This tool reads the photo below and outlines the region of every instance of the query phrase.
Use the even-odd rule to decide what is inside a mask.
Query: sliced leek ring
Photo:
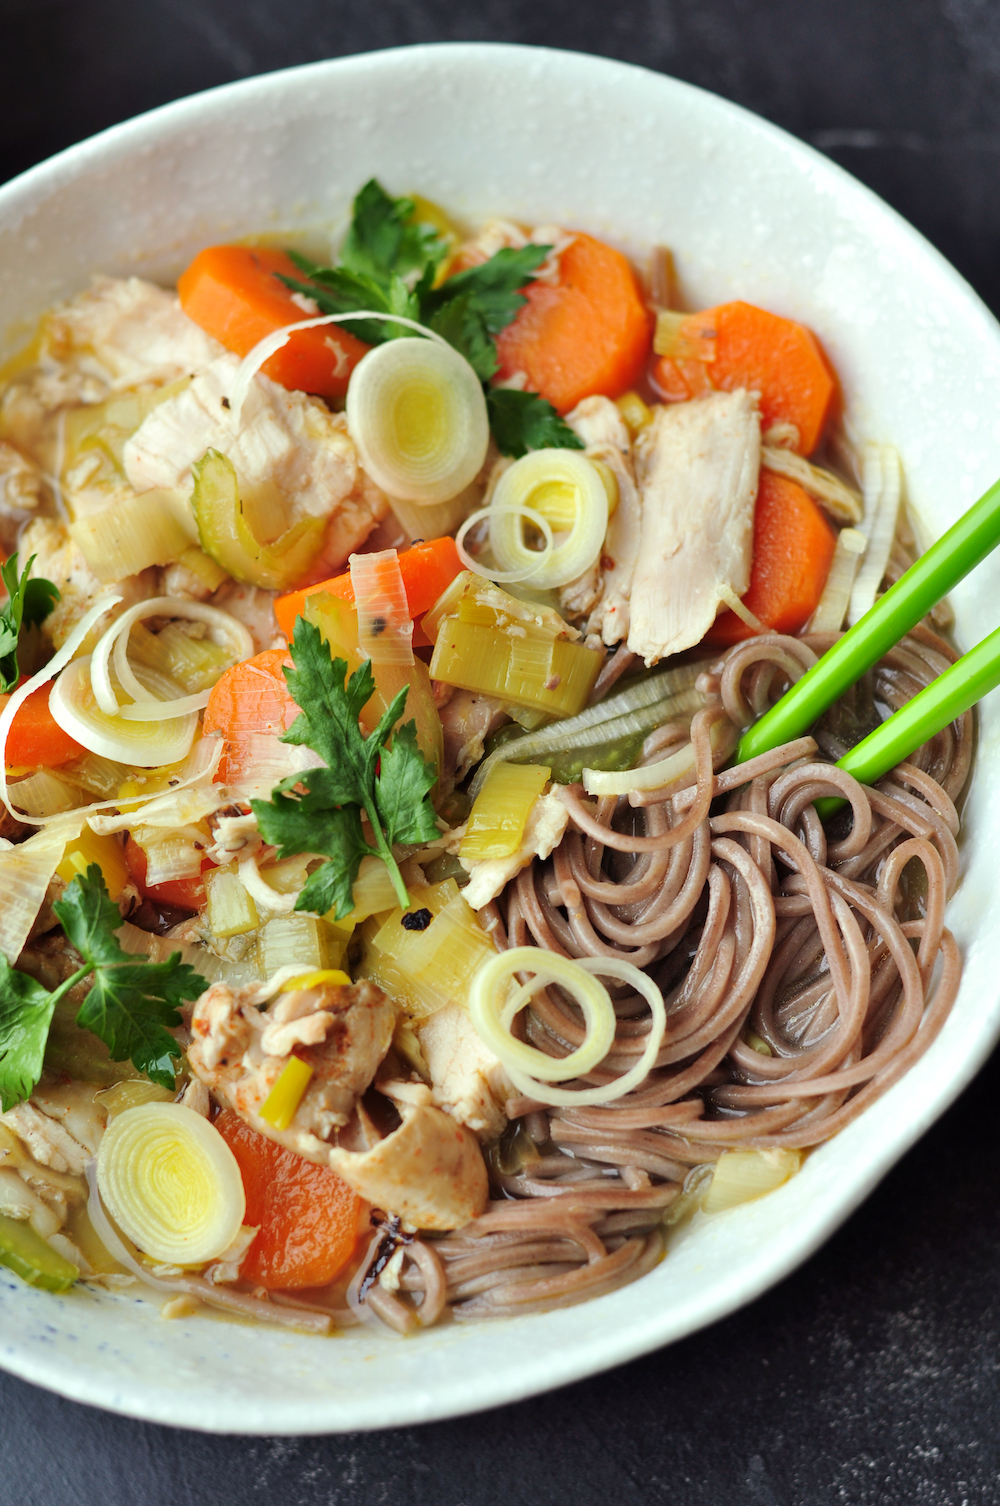
[[[130,720],[169,719],[202,709],[207,703],[209,690],[182,697],[177,687],[164,680],[165,695],[151,694],[150,687],[139,681],[128,660],[127,650],[130,631],[137,622],[151,616],[181,618],[206,623],[215,641],[228,648],[234,664],[251,657],[254,652],[253,637],[243,623],[229,613],[199,602],[169,597],[157,597],[137,604],[118,617],[99,640],[91,659],[91,679],[96,702],[103,712]],[[111,673],[112,655],[119,685],[135,704],[123,706],[118,699]]]
[[[58,725],[90,752],[136,767],[150,768],[180,762],[191,750],[198,724],[198,714],[196,710],[165,720],[131,721],[103,711],[97,701],[91,679],[91,656],[87,655],[68,664],[53,685],[49,699],[49,709]],[[146,670],[150,685],[160,681],[168,688],[166,679]]]
[[[126,1110],[112,1119],[102,1138],[97,1156],[97,1178],[101,1199],[121,1229],[142,1252],[161,1262],[194,1266],[219,1257],[238,1235],[245,1213],[245,1195],[238,1163],[229,1145],[205,1117],[178,1103],[150,1103]]]
[[[346,401],[348,427],[366,471],[389,497],[426,505],[445,503],[469,486],[483,466],[489,441],[489,424],[483,387],[468,361],[454,347],[434,341],[400,338],[375,347],[364,356],[351,375]]]
[[[521,1092],[541,1102],[559,1106],[584,1106],[615,1101],[645,1080],[659,1053],[666,1027],[666,1015],[661,991],[652,979],[635,966],[619,958],[593,957],[574,960],[533,947],[515,947],[491,957],[476,973],[468,996],[470,1018],[483,1043],[498,1057],[513,1085]],[[553,1084],[587,1074],[602,1062],[614,1044],[617,1021],[612,1002],[598,976],[612,977],[628,983],[650,1004],[651,1028],[641,1058],[627,1073],[602,1086],[569,1091]],[[556,983],[572,995],[582,1011],[588,1032],[581,1046],[564,1058],[553,1058],[515,1037],[510,1029],[517,1014],[529,1003],[533,993],[549,983]],[[532,972],[533,978],[509,995],[509,986],[518,972]]]
[[[553,448],[533,451],[519,459],[500,476],[490,504],[490,543],[498,564],[514,580],[517,571],[536,588],[562,587],[580,576],[599,559],[607,530],[609,511],[608,491],[595,464],[577,451]],[[521,518],[539,514],[561,538],[540,562],[539,553],[526,545]]]
[[[539,513],[526,506],[515,509],[518,518],[525,517],[542,533],[543,549],[536,551],[528,551],[532,562],[530,570],[519,564],[511,570],[504,570],[497,565],[488,563],[470,554],[466,540],[471,531],[485,521],[492,522],[495,515],[491,507],[481,508],[467,518],[456,535],[455,542],[460,559],[467,569],[498,584],[526,582],[536,585],[537,572],[541,571],[550,557],[555,546],[553,532],[547,520]]]

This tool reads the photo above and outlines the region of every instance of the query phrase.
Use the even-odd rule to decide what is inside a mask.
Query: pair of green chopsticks
[[[1000,483],[999,479],[753,727],[741,739],[734,762],[742,763],[803,735],[830,705],[896,643],[1000,542]],[[867,785],[875,782],[1000,684],[1000,632],[998,628],[839,760],[837,766]],[[823,816],[842,806],[839,798],[816,802]]]

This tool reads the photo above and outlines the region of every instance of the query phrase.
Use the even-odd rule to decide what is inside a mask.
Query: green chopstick
[[[863,784],[872,785],[1000,684],[1000,632],[998,628],[896,712],[838,761],[836,766],[848,772]],[[825,797],[814,802],[821,819],[825,819],[846,804],[840,797]]]
[[[741,763],[803,735],[832,703],[896,643],[1000,542],[1000,483],[999,479],[875,604],[757,723],[748,729],[741,740],[733,762]],[[956,671],[957,664],[850,753],[852,758],[891,727]],[[905,733],[895,734],[907,748],[882,768],[876,778],[920,744]],[[960,707],[964,710],[1000,680],[993,679]],[[965,659],[984,651],[996,635],[991,636]],[[947,716],[932,729],[937,731],[953,717]]]

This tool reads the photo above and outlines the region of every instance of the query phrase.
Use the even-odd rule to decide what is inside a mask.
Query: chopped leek
[[[101,511],[80,517],[69,525],[69,532],[98,580],[106,584],[121,580],[154,565],[163,565],[179,558],[198,538],[190,503],[184,492],[170,489],[158,489],[116,502]]]
[[[578,636],[553,606],[512,594],[480,575],[467,570],[457,575],[422,620],[421,626],[431,640],[436,641],[441,623],[447,617],[459,615],[464,621],[480,623],[510,632],[515,625],[533,629],[550,637]]]
[[[341,969],[320,969],[287,979],[279,988],[279,992],[290,992],[318,987],[326,985],[339,986],[349,986],[351,982],[349,975]]]
[[[628,430],[630,438],[634,440],[642,430],[652,422],[653,415],[651,410],[642,398],[633,391],[629,391],[615,402]]]
[[[67,1291],[79,1277],[79,1268],[61,1255],[24,1220],[15,1218],[7,1214],[0,1214],[0,1263],[11,1270],[29,1284],[51,1292]]]
[[[842,628],[860,561],[867,547],[866,537],[857,529],[848,526],[839,533],[834,555],[821,598],[806,627],[808,633],[839,632]]]
[[[371,660],[373,671],[384,665],[411,666],[414,661],[412,646],[413,625],[396,549],[350,555],[350,572],[358,624],[358,645],[362,656]]]
[[[193,878],[200,876],[204,852],[209,837],[196,829],[167,829],[137,824],[130,829],[132,837],[145,853],[147,864],[145,883],[151,887],[164,883]]]
[[[857,491],[832,473],[813,464],[804,457],[783,446],[762,444],[760,466],[796,482],[820,503],[838,523],[850,525],[857,524],[863,516],[863,501]]]
[[[232,649],[214,642],[208,637],[195,637],[174,621],[157,634],[151,633],[138,621],[130,631],[128,650],[130,658],[158,671],[176,682],[185,692],[192,694],[212,688],[223,672],[235,662]]]
[[[101,1199],[121,1229],[141,1251],[159,1261],[184,1264],[199,1264],[218,1257],[232,1243],[242,1226],[246,1205],[241,1175],[235,1156],[221,1134],[203,1116],[177,1103],[151,1103],[124,1111],[111,1121],[101,1140],[97,1160],[97,1178]]]
[[[889,445],[866,444],[862,456],[862,489],[866,511],[858,529],[867,539],[867,547],[852,588],[847,620],[852,627],[873,606],[887,566],[896,530],[901,499],[902,479],[898,453]]]
[[[724,1152],[716,1164],[710,1185],[701,1202],[702,1212],[716,1213],[762,1196],[787,1182],[800,1168],[803,1159],[801,1151],[776,1149],[763,1151],[755,1150],[746,1151],[732,1150]]]
[[[465,621],[456,616],[445,619],[439,632],[430,668],[431,679],[563,717],[573,716],[583,708],[600,671],[602,656],[576,642],[548,637],[545,633],[521,630],[523,636],[514,636],[485,625]]]
[[[301,968],[303,972],[329,969],[339,964],[341,957],[337,955],[337,943],[323,919],[304,913],[293,913],[275,916],[262,927],[258,939],[258,963],[263,977],[269,977],[283,967],[294,965]]]
[[[129,1109],[142,1106],[153,1102],[161,1103],[173,1101],[175,1094],[171,1090],[144,1078],[118,1082],[109,1087],[101,1089],[94,1094],[94,1102],[105,1108],[109,1121]]]
[[[153,767],[176,762],[185,757],[193,744],[198,724],[197,711],[166,720],[150,721],[129,721],[118,715],[109,715],[99,707],[91,681],[89,654],[67,665],[56,681],[50,694],[49,705],[53,717],[61,728],[90,751],[107,758],[141,767]]]
[[[114,836],[97,834],[85,826],[79,836],[69,841],[66,845],[63,856],[56,869],[56,873],[68,884],[79,875],[85,875],[89,866],[94,863],[99,867],[111,899],[116,902],[131,878],[122,847]]]
[[[294,524],[270,544],[256,538],[245,516],[235,469],[231,461],[217,450],[211,449],[192,468],[195,481],[192,499],[202,549],[237,581],[272,590],[285,590],[298,583],[314,565],[326,528],[326,518],[306,517]]]
[[[252,897],[244,887],[238,875],[235,864],[207,870],[204,879],[207,902],[207,918],[212,934],[222,939],[256,930],[259,925],[258,913]]]
[[[506,470],[497,482],[488,511],[490,544],[496,560],[509,579],[525,579],[535,587],[550,588],[566,585],[589,569],[601,554],[609,518],[609,490],[596,466],[582,454],[567,449],[545,449],[529,452]],[[540,515],[556,534],[565,536],[543,555],[525,543],[522,516]]]
[[[369,920],[362,931],[366,944],[356,975],[377,982],[413,1016],[421,1019],[450,1003],[465,1004],[472,981],[480,966],[495,953],[491,942],[466,903],[453,879],[422,889],[414,889],[411,895],[411,910],[428,909],[433,919],[424,930],[408,930],[403,924],[404,911],[398,908],[380,924]]]
[[[349,431],[356,444],[366,471],[390,498],[432,505],[446,502],[467,488],[483,466],[489,442],[489,422],[483,388],[470,363],[454,348],[438,341],[397,339],[375,347],[364,356],[351,375],[346,404]]]
[[[308,1063],[295,1056],[291,1056],[279,1075],[259,1111],[259,1117],[280,1131],[287,1129],[295,1115],[315,1069]]]
[[[11,801],[20,811],[37,816],[46,816],[68,811],[83,803],[80,789],[47,769],[42,769],[9,785]]]
[[[340,924],[358,925],[372,915],[395,909],[397,903],[392,880],[384,863],[378,858],[368,856],[363,858],[353,886],[354,908]]]
[[[536,799],[542,792],[550,776],[550,768],[536,765],[499,764],[485,783],[473,806],[459,853],[461,860],[467,864],[485,860],[509,857],[519,848],[530,811]]]

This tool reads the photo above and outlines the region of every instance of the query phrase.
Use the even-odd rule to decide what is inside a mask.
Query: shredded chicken
[[[359,1194],[373,1204],[404,1219],[417,1228],[441,1231],[461,1227],[484,1210],[488,1196],[488,1178],[476,1135],[433,1104],[430,1090],[423,1085],[382,1083],[381,1090],[396,1101],[401,1119],[400,1127],[364,1151],[331,1147],[328,1162]]]
[[[435,691],[435,698],[440,710],[444,747],[443,776],[455,783],[459,782],[473,765],[483,758],[485,740],[510,718],[501,702],[491,697],[464,690],[456,690],[444,702],[439,700]]]
[[[589,570],[560,590],[562,609],[571,617],[588,616],[587,634],[599,635],[605,644],[614,644],[628,633],[628,596],[639,547],[640,506],[633,465],[629,432],[616,405],[604,396],[593,396],[585,399],[567,415],[567,422],[584,444],[586,456],[607,466],[614,476],[618,492],[618,502],[609,519],[603,552]]]
[[[45,1085],[37,1087],[30,1100],[16,1105],[0,1116],[0,1123],[12,1131],[25,1146],[36,1162],[57,1172],[81,1175],[87,1164],[96,1154],[106,1123],[106,1111],[94,1101],[94,1084],[72,1082],[53,1086]]]
[[[457,1005],[448,1005],[419,1023],[416,1032],[430,1077],[434,1104],[486,1140],[496,1139],[506,1127],[507,1119],[503,1106],[510,1095],[510,1087],[499,1061],[480,1039],[465,1009]]]
[[[536,857],[547,858],[563,838],[568,819],[568,811],[555,794],[551,793],[536,798],[528,816],[521,844],[515,853],[506,858],[487,859],[466,865],[471,878],[461,893],[473,909],[480,909],[501,893],[505,885]]]
[[[362,470],[343,415],[331,414],[319,400],[281,387],[260,374],[255,377],[237,420],[227,404],[240,363],[235,355],[223,354],[194,376],[193,380],[153,409],[124,446],[124,470],[130,484],[138,494],[157,487],[188,487],[191,483],[191,465],[213,447],[233,460],[247,513],[260,536],[273,539],[305,517],[327,519],[325,537],[317,551],[314,578],[318,579],[342,565],[388,509],[388,501]]]
[[[330,1164],[329,1135],[349,1120],[356,1103],[369,1086],[391,1042],[397,1010],[378,986],[362,981],[351,986],[326,984],[280,993],[264,1011],[256,1007],[260,987],[250,986],[234,989],[225,984],[214,984],[195,1004],[191,1020],[192,1041],[188,1053],[190,1068],[215,1094],[257,1130],[317,1164]],[[293,1052],[314,1071],[288,1129],[279,1131],[258,1113]]]
[[[94,278],[91,287],[54,311],[49,319],[51,341],[66,361],[75,356],[92,356],[109,385],[117,388],[133,387],[143,383],[165,384],[203,368],[222,353],[223,348],[184,313],[176,295],[140,278],[116,279],[102,276]]]

